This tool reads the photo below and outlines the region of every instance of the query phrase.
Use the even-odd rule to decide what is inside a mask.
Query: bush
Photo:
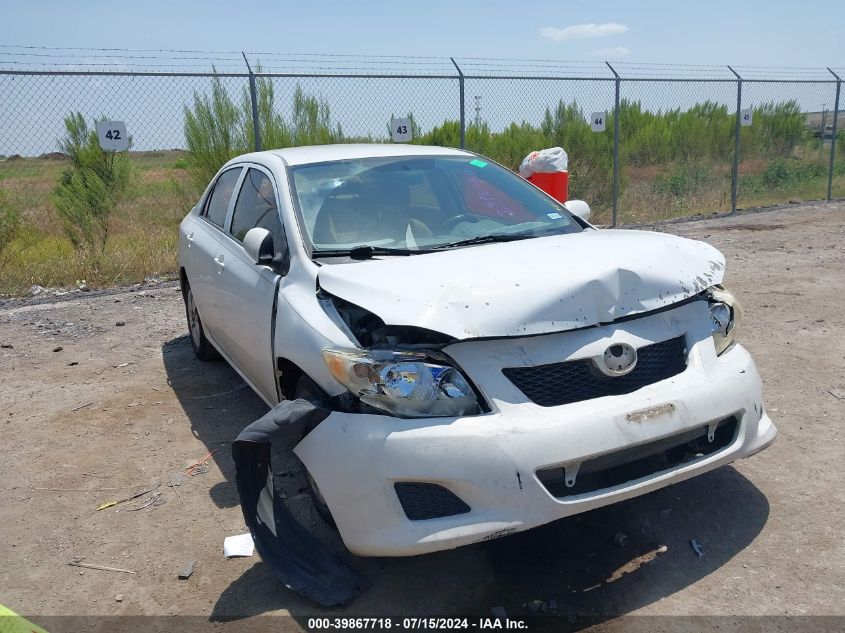
[[[65,117],[66,137],[60,141],[60,148],[69,157],[71,166],[61,174],[58,186],[54,190],[52,198],[64,233],[76,250],[99,256],[103,252],[108,235],[111,212],[125,193],[130,181],[131,167],[127,152],[104,151],[100,148],[96,131],[89,128],[81,113],[77,112]]]
[[[194,91],[194,108],[184,107],[184,133],[188,151],[187,160],[188,168],[197,186],[203,189],[223,164],[246,150],[242,124],[243,111],[233,102],[220,78],[215,76],[212,81],[211,95]]]
[[[243,89],[240,105],[235,103],[218,76],[214,76],[210,94],[194,92],[192,107],[184,106],[184,132],[188,151],[186,165],[196,184],[203,190],[224,163],[238,155],[253,151],[255,144],[251,97],[248,87]],[[259,127],[263,150],[290,146],[335,143],[344,140],[341,126],[332,124],[329,104],[323,99],[306,95],[298,85],[293,94],[290,124],[276,110],[274,89],[272,79],[260,76],[256,81],[256,92]]]
[[[687,164],[674,167],[666,173],[658,174],[652,184],[652,191],[657,194],[669,197],[681,198],[694,193],[712,184],[713,179],[710,171],[706,166],[695,164]]]

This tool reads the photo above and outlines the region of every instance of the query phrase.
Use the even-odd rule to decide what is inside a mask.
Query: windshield
[[[393,250],[403,254],[456,247],[479,242],[518,239],[582,231],[562,204],[540,192],[517,175],[493,163],[469,156],[420,157],[401,156],[346,160],[302,165],[291,168],[293,191],[297,209],[315,256],[348,253],[357,247],[367,246],[371,254],[389,254]]]

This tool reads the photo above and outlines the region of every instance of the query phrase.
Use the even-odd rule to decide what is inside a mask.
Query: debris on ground
[[[153,506],[158,506],[162,505],[167,502],[162,496],[161,491],[155,490],[148,499],[144,501],[141,505],[131,508],[127,508],[127,511],[137,511]]]
[[[123,594],[122,594],[119,593],[114,596],[114,600],[117,602],[122,602],[124,598]]]
[[[541,613],[546,611],[546,605],[544,601],[540,600],[534,600],[530,602],[523,605],[526,610],[530,613]]]
[[[83,408],[93,405],[94,403],[95,402],[92,401],[79,405],[75,407],[69,411],[74,412]]]
[[[633,559],[616,570],[606,581],[609,583],[618,580],[626,574],[635,571],[644,565],[651,562],[659,555],[668,551],[666,544],[659,547]]]
[[[832,388],[828,390],[828,393],[834,397],[839,400],[845,400],[845,390],[836,388]]]
[[[13,349],[14,346],[11,344],[7,344],[3,343],[5,344],[0,344],[0,348],[7,349]]]
[[[63,351],[63,347],[61,346],[57,346],[51,351],[55,352],[59,352]]]
[[[192,476],[195,474],[202,474],[202,472],[207,472],[207,469],[201,472],[197,472],[200,467],[204,466],[206,463],[219,449],[214,449],[206,454],[203,458],[191,465],[186,468],[185,474],[188,476]]]
[[[193,573],[196,568],[198,561],[196,560],[189,560],[178,573],[177,576],[180,579],[185,580],[189,578]]]
[[[243,534],[226,537],[224,540],[224,555],[226,558],[239,557],[251,557],[254,552],[254,542],[251,533],[248,532]]]
[[[157,481],[154,485],[146,489],[136,492],[125,498],[104,503],[97,507],[96,510],[98,511],[124,503],[135,499],[152,492],[157,491],[161,484]]]
[[[704,552],[702,544],[694,538],[690,540],[690,544],[693,550],[698,558],[702,558],[704,556]]]
[[[118,321],[114,324],[118,327],[120,327],[125,326],[125,322],[123,321]]]
[[[628,539],[627,535],[621,532],[617,532],[614,538],[614,543],[618,546],[623,548],[626,544]]]
[[[185,503],[184,499],[178,489],[181,484],[183,480],[183,474],[180,472],[175,472],[170,474],[169,486],[179,498],[183,505]]]
[[[79,567],[103,571],[125,573],[135,575],[139,575],[138,572],[126,569],[119,568],[87,563],[76,561],[72,561],[66,564],[70,566]]]

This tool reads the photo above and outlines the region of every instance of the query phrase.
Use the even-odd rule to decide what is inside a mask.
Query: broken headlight
[[[742,316],[742,307],[730,291],[719,285],[715,285],[708,289],[709,309],[712,334],[717,355],[720,355],[732,346],[736,341],[737,332]]]
[[[462,374],[453,367],[430,362],[426,354],[420,352],[387,350],[345,351],[327,349],[322,352],[329,369],[334,378],[365,403],[389,413],[404,417],[431,417],[467,415],[479,412],[478,401],[472,388]]]

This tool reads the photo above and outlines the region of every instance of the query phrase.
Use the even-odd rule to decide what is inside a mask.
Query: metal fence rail
[[[392,116],[411,116],[416,142],[458,146],[479,152],[513,168],[528,151],[558,144],[569,152],[572,196],[584,198],[594,207],[598,221],[612,225],[715,212],[733,212],[742,207],[845,196],[845,144],[838,138],[842,72],[835,69],[800,69],[458,58],[417,58],[204,51],[124,51],[113,49],[55,49],[0,46],[0,87],[3,115],[0,119],[0,189],[41,197],[42,206],[48,206],[52,180],[39,181],[39,165],[62,158],[57,154],[66,116],[79,111],[88,122],[103,117],[126,121],[135,154],[186,149],[184,113],[218,88],[240,109],[252,149],[270,149],[279,143],[278,127],[291,132],[286,142],[389,141],[388,124]],[[595,132],[590,125],[592,113],[604,113],[604,128]],[[330,131],[321,136],[305,132],[318,128]]]

